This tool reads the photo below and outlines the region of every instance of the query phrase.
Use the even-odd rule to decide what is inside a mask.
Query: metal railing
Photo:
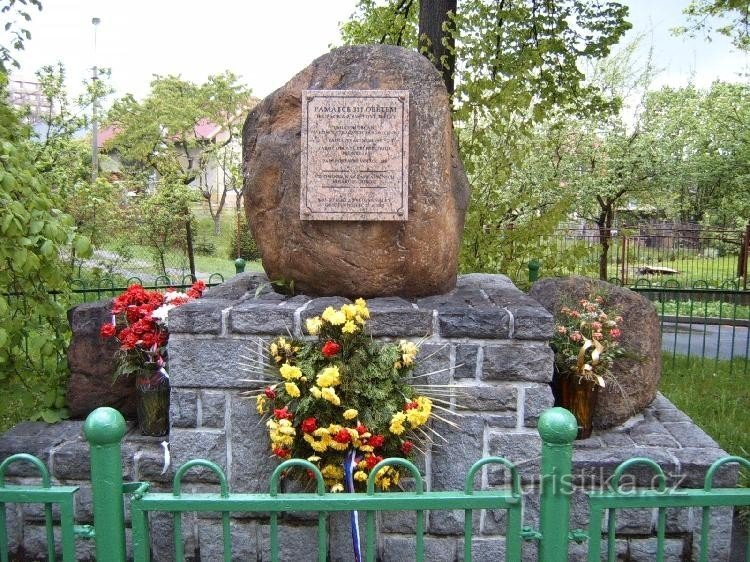
[[[522,528],[522,495],[517,467],[505,459],[496,457],[481,459],[468,471],[464,491],[426,491],[418,468],[404,459],[386,459],[373,469],[364,494],[324,494],[323,477],[314,465],[303,460],[291,460],[280,464],[270,477],[270,491],[266,494],[230,493],[225,473],[212,461],[195,460],[185,463],[175,474],[172,493],[151,493],[147,482],[123,483],[121,463],[121,444],[126,428],[122,415],[110,408],[99,408],[89,416],[83,428],[91,449],[91,473],[95,528],[74,527],[72,505],[75,488],[50,486],[48,473],[39,460],[23,454],[10,457],[0,465],[0,558],[9,559],[3,507],[10,502],[41,502],[45,508],[48,539],[54,536],[50,505],[60,503],[64,560],[74,560],[73,536],[96,539],[96,558],[101,562],[123,562],[126,558],[126,547],[123,494],[131,494],[130,510],[133,533],[133,557],[137,562],[150,560],[148,514],[159,511],[173,514],[174,559],[184,560],[181,521],[183,512],[218,512],[221,516],[224,560],[232,560],[230,512],[252,512],[270,514],[270,558],[278,562],[281,529],[277,518],[282,512],[318,512],[317,540],[319,561],[327,560],[327,514],[357,510],[366,513],[365,560],[373,562],[376,556],[375,513],[381,511],[416,511],[415,559],[425,561],[424,510],[465,510],[463,560],[472,561],[472,511],[479,509],[506,509],[505,561],[520,561],[524,539],[539,542],[539,561],[549,562],[567,559],[569,542],[589,540],[589,561],[599,560],[602,533],[606,534],[608,560],[614,561],[617,509],[646,508],[658,509],[656,561],[665,560],[666,508],[701,507],[700,560],[708,560],[712,506],[750,506],[750,489],[712,487],[714,476],[721,467],[734,462],[750,469],[750,461],[736,456],[718,460],[708,469],[703,489],[669,488],[663,470],[652,460],[636,457],[619,465],[606,491],[586,491],[592,515],[587,529],[570,531],[569,524],[572,490],[572,444],[578,430],[574,416],[560,407],[545,411],[538,422],[542,443],[540,525],[538,530]],[[385,465],[398,465],[412,473],[414,485],[413,492],[374,493],[374,474]],[[279,493],[279,481],[284,470],[297,466],[312,472],[317,487],[314,493]],[[219,477],[219,493],[182,493],[182,479],[188,471],[203,466]],[[508,489],[474,490],[474,477],[488,464],[503,464],[511,473],[511,485]],[[15,462],[32,462],[42,475],[42,486],[5,486],[4,475],[8,465]],[[655,473],[655,489],[620,489],[621,476],[634,467],[646,465]],[[606,532],[602,527],[604,510],[608,510]],[[49,559],[54,560],[54,548],[49,549]]]

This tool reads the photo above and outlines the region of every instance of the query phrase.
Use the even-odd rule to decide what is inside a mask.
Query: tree
[[[692,0],[682,12],[688,17],[688,25],[677,28],[673,31],[680,33],[686,33],[692,36],[702,32],[709,41],[711,37],[711,32],[715,32],[730,38],[733,44],[738,48],[745,51],[750,50],[750,0]]]
[[[0,5],[0,11],[5,17],[5,23],[3,29],[5,36],[0,43],[0,71],[6,75],[10,66],[21,67],[13,55],[13,51],[23,50],[26,41],[32,38],[27,26],[31,19],[29,8],[35,8],[39,11],[43,10],[40,0],[1,0]]]
[[[496,271],[500,260],[497,245],[484,243],[487,233],[517,220],[503,194],[515,167],[523,160],[528,138],[536,127],[560,111],[579,116],[606,115],[619,109],[619,99],[605,96],[596,84],[586,82],[582,67],[606,56],[630,25],[625,19],[628,8],[617,2],[591,2],[580,0],[541,2],[537,0],[462,0],[448,26],[455,40],[455,90],[452,100],[461,156],[473,186],[472,201],[466,219],[461,268],[473,271]],[[398,44],[415,48],[422,33],[417,30],[415,3],[392,0],[382,6],[371,0],[361,0],[351,20],[342,26],[343,41],[349,44],[375,42]],[[534,208],[538,204],[529,200],[527,207]]]
[[[211,188],[206,180],[206,172],[209,162],[216,160],[219,152],[232,143],[238,134],[237,120],[249,101],[249,90],[238,84],[236,76],[227,72],[220,75],[212,76],[203,84],[198,85],[175,76],[156,77],[151,84],[151,93],[140,103],[130,93],[115,103],[109,113],[108,120],[118,131],[108,148],[118,151],[126,166],[126,170],[133,181],[146,185],[146,179],[155,172],[163,187],[180,184],[185,186],[194,185],[198,187],[206,200],[215,224],[219,222],[225,195],[221,199],[218,206],[213,207]],[[186,217],[184,228],[191,273],[196,275],[192,255],[192,230],[190,208],[183,208],[178,214]]]

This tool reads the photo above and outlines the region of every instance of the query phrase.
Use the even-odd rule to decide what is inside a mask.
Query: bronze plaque
[[[404,221],[408,219],[409,92],[405,90],[305,90],[303,94],[301,140],[301,167],[300,219],[305,220],[370,221]]]

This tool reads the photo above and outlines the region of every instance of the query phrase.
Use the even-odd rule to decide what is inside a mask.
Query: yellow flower
[[[366,319],[370,317],[369,309],[367,307],[366,302],[363,298],[359,298],[355,300],[355,305],[358,309],[358,313],[362,318]]]
[[[359,329],[355,322],[351,320],[347,320],[342,328],[342,332],[345,333],[354,333]]]
[[[324,388],[334,386],[340,384],[340,375],[338,367],[334,365],[324,368],[317,376],[316,381],[317,385]]]
[[[312,386],[310,389],[310,393],[312,394],[314,398],[319,399],[321,398],[321,389],[316,386]]]
[[[331,464],[326,464],[321,470],[322,475],[325,479],[334,480],[341,480],[344,476],[344,472],[342,468],[338,466]]]
[[[307,458],[308,461],[313,463],[317,462],[321,460],[321,457],[320,457],[316,455],[313,455]]]
[[[401,357],[403,365],[408,367],[413,364],[417,354],[419,350],[417,346],[412,342],[405,340],[400,340],[399,345],[402,355]]]
[[[327,450],[328,446],[331,441],[330,437],[327,434],[322,436],[320,439],[317,439],[313,436],[307,433],[303,434],[303,438],[311,447],[315,452],[319,453],[323,453]]]
[[[306,328],[309,334],[314,336],[318,334],[322,325],[322,319],[318,316],[306,319]]]
[[[302,372],[298,367],[290,365],[287,361],[279,369],[280,375],[286,380],[290,380],[297,379],[302,377]]]
[[[325,310],[322,315],[322,319],[334,326],[341,325],[346,322],[346,316],[344,312],[340,310],[336,310],[329,306]]]
[[[405,432],[404,422],[406,419],[406,415],[402,412],[398,412],[392,416],[389,428],[390,431],[396,435],[400,435]]]
[[[415,401],[419,407],[406,410],[406,417],[412,429],[425,424],[428,420],[431,413],[432,403],[427,397],[417,397]]]
[[[339,493],[344,491],[344,487],[342,483],[338,483],[334,485],[333,485],[330,490],[333,493]]]
[[[354,480],[362,482],[367,480],[368,476],[367,473],[361,470],[359,470],[355,472],[353,476]]]
[[[336,394],[335,389],[330,387],[322,388],[321,394],[324,399],[328,401],[337,406],[340,406],[341,402],[339,397]]]
[[[345,314],[347,320],[352,320],[357,316],[358,312],[358,307],[353,304],[346,304],[341,307],[341,311]]]
[[[288,395],[293,398],[298,398],[301,394],[299,389],[297,385],[295,383],[291,382],[286,382],[285,385],[285,389]]]
[[[352,420],[358,417],[358,411],[355,409],[348,409],[343,412],[343,417],[347,420]]]
[[[265,412],[266,403],[266,399],[264,395],[263,394],[259,394],[256,398],[256,410],[259,415],[263,415]]]

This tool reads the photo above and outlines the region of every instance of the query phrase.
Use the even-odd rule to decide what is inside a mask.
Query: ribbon
[[[355,449],[350,449],[344,461],[344,480],[346,493],[354,493],[354,485],[353,474],[356,466]],[[354,562],[361,562],[360,539],[360,534],[357,510],[350,512],[350,522],[353,546]]]

